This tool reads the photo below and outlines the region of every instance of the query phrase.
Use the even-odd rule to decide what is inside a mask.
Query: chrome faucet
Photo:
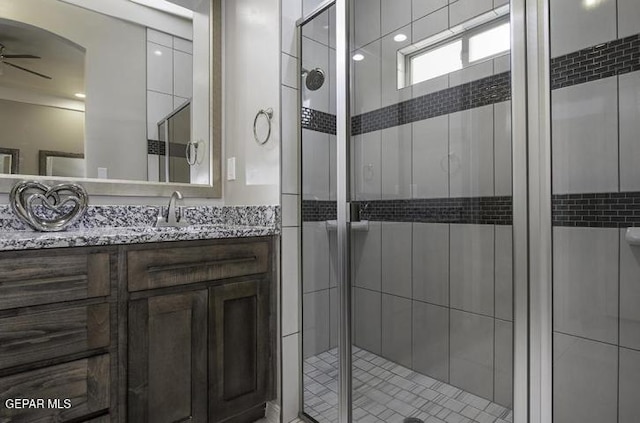
[[[184,227],[189,225],[186,219],[182,219],[182,207],[177,206],[176,203],[184,198],[179,191],[174,191],[171,196],[165,213],[163,213],[163,207],[160,208],[155,225],[155,227]]]

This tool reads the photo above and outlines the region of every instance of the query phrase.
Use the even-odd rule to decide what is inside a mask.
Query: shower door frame
[[[552,423],[551,302],[551,164],[549,54],[549,0],[510,0],[512,97],[511,102],[512,131],[513,295],[514,318],[513,339],[513,410],[514,423]],[[350,43],[350,20],[353,0],[327,0],[297,22],[298,53],[300,71],[302,66],[302,26],[332,6],[336,6],[336,32],[337,206],[337,260],[339,308],[338,333],[339,368],[338,413],[340,423],[352,423],[351,297],[349,215],[350,187],[350,151],[349,147],[351,112]],[[304,380],[300,370],[300,416],[304,414]],[[302,89],[298,89],[298,104],[302,105]]]

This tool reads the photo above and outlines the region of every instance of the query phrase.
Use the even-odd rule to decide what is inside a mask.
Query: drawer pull
[[[147,268],[147,271],[152,273],[155,272],[160,272],[176,270],[183,270],[193,268],[198,268],[218,266],[228,264],[233,264],[249,262],[253,262],[257,260],[257,256],[250,256],[252,257],[247,257],[232,259],[227,259],[196,263],[190,263],[180,264],[168,266],[151,266]]]

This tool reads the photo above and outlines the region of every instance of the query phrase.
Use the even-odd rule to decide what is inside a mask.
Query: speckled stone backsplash
[[[279,227],[280,223],[280,206],[267,205],[265,206],[201,206],[187,207],[183,208],[186,218],[190,224],[204,224],[234,226]],[[86,213],[73,225],[67,230],[97,228],[122,227],[148,227],[153,225],[157,218],[159,206],[107,205],[105,206],[89,206]],[[9,205],[0,205],[0,231],[8,231],[31,230],[17,218]]]

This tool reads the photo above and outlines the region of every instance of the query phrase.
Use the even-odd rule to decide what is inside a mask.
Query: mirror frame
[[[59,151],[45,150],[39,150],[38,159],[39,176],[46,176],[47,172],[47,158],[50,157],[77,158],[85,159],[84,153],[71,153]]]
[[[118,196],[161,197],[170,196],[177,189],[185,196],[199,198],[222,198],[222,157],[221,153],[222,141],[222,109],[222,13],[221,0],[210,0],[211,14],[209,22],[209,32],[210,50],[209,63],[210,87],[209,144],[210,164],[209,169],[210,183],[206,185],[198,184],[172,183],[165,183],[111,179],[105,180],[94,178],[87,178],[51,177],[35,175],[0,175],[0,193],[8,194],[16,183],[27,180],[33,180],[51,184],[75,182],[83,186],[90,195]]]
[[[0,147],[0,154],[10,155],[12,160],[11,165],[11,174],[0,174],[0,175],[11,175],[18,174],[19,170],[20,149],[6,148]],[[5,177],[11,177],[7,176]]]

